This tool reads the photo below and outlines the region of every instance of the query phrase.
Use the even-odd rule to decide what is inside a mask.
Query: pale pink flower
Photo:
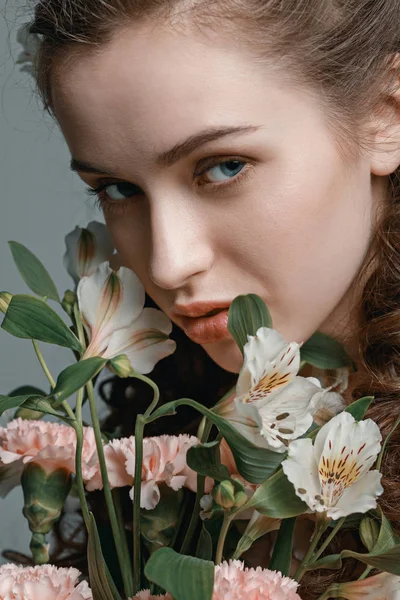
[[[215,574],[213,595],[212,600],[252,600],[302,600],[297,593],[298,583],[290,578],[282,576],[279,572],[272,571],[258,567],[257,569],[249,568],[245,568],[243,562],[239,561],[229,561],[215,567]],[[157,598],[161,598],[167,600],[173,599],[168,593],[166,596],[151,596],[149,591],[143,591],[131,600],[152,600]]]
[[[400,577],[389,573],[382,573],[362,580],[339,584],[334,585],[329,591],[333,592],[327,597],[331,598],[345,598],[348,600],[400,600]]]
[[[178,490],[184,486],[194,491],[196,490],[197,474],[186,465],[186,454],[189,448],[200,443],[196,436],[183,435],[175,436],[163,435],[156,437],[151,437],[143,439],[143,456],[141,494],[141,507],[149,510],[154,508],[158,503],[160,498],[159,484],[164,483],[174,490]],[[135,437],[126,438],[111,440],[104,448],[108,474],[111,487],[134,486],[135,460]],[[102,488],[101,472],[98,470],[86,485],[88,491]],[[133,488],[130,495],[133,497]]]
[[[10,564],[0,566],[0,600],[92,600],[92,593],[86,581],[78,583],[80,572],[74,568],[58,568],[50,564],[32,567],[23,567]]]
[[[138,593],[138,595],[128,600],[173,600],[172,596],[169,594],[158,596],[151,595],[151,592],[148,590],[143,590]]]
[[[95,221],[91,221],[86,228],[74,227],[76,228],[65,237],[66,248],[66,252],[63,259],[64,265],[68,272],[77,284],[82,277],[92,275],[100,264],[113,258],[114,248],[111,236],[106,226],[102,223]]]
[[[6,427],[0,427],[0,465],[13,465],[16,470],[22,471],[23,466],[30,461],[40,465],[48,474],[61,467],[72,473],[75,472],[76,434],[72,427],[53,422],[47,422],[39,420],[27,420],[18,418],[9,422]],[[82,464],[84,480],[91,478],[97,469],[97,454],[93,429],[87,426],[84,430],[83,459]]]

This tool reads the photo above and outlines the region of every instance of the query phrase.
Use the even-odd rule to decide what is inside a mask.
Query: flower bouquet
[[[352,579],[327,585],[320,599],[400,598],[400,544],[377,501],[383,492],[380,469],[390,436],[383,440],[377,424],[364,416],[374,399],[367,396],[347,405],[333,386],[323,387],[318,378],[300,374],[307,365],[321,369],[336,369],[342,378],[353,366],[339,343],[318,331],[305,343],[288,342],[274,328],[269,310],[261,298],[252,294],[236,297],[229,309],[228,329],[243,355],[243,364],[234,387],[210,409],[187,397],[160,404],[160,389],[149,376],[157,363],[175,351],[171,322],[160,310],[145,307],[145,290],[133,271],[120,266],[105,226],[92,221],[86,229],[77,228],[66,237],[65,266],[75,282],[74,289],[66,291],[62,299],[44,265],[23,244],[9,242],[15,264],[34,295],[1,293],[2,329],[19,338],[29,339],[50,387],[48,392],[26,386],[0,398],[0,412],[8,421],[0,430],[0,482],[2,494],[21,484],[24,496],[23,513],[30,527],[32,566],[4,565],[0,567],[0,598],[113,600],[165,598],[179,600],[300,599],[301,584],[306,574],[337,571],[351,558],[356,566]],[[134,424],[134,435],[122,438],[102,430],[95,394],[97,377],[106,368],[118,377],[139,379],[152,389],[153,399]],[[87,580],[80,580],[79,569],[50,565],[52,532],[70,495],[78,497],[87,538]],[[185,434],[146,437],[147,425],[172,417],[184,406],[190,406],[201,416],[197,436]],[[118,566],[114,569],[104,557],[109,549],[99,533],[90,501],[96,489],[103,492],[113,539]],[[41,342],[71,349],[71,363],[54,378],[41,352]],[[349,532],[359,545],[343,545],[331,547],[343,532]],[[131,505],[132,520],[124,521],[120,502]],[[88,403],[91,423],[83,421],[83,405]]]

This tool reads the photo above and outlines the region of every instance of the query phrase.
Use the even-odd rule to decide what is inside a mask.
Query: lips
[[[214,343],[230,337],[230,335],[227,327],[230,302],[219,303],[205,302],[201,302],[183,306],[177,306],[173,314],[175,322],[180,326],[189,338],[193,341],[200,344],[205,344]]]

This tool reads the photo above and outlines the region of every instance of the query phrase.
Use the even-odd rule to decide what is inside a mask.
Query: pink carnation
[[[80,572],[74,568],[58,568],[49,564],[32,567],[23,567],[10,564],[0,566],[0,599],[5,600],[92,600],[92,593],[86,581],[78,583]]]
[[[290,578],[282,576],[279,572],[272,571],[258,567],[257,569],[249,568],[245,568],[241,561],[229,561],[215,567],[215,576],[212,600],[253,600],[302,600],[297,593],[298,583]],[[173,600],[169,594],[162,596],[152,596],[148,590],[144,590],[131,600]]]
[[[0,464],[6,465],[20,461],[24,464],[32,461],[42,466],[48,473],[60,468],[64,468],[73,473],[75,468],[76,434],[73,428],[62,424],[37,420],[28,420],[17,418],[7,424],[7,427],[0,427]],[[97,455],[93,428],[86,427],[84,431],[83,460],[83,471],[84,479],[90,478],[96,470],[97,462]]]
[[[186,465],[186,454],[189,448],[199,443],[198,439],[194,436],[185,435],[176,436],[162,435],[163,436],[145,438],[143,442],[143,457],[141,495],[141,508],[152,509],[158,504],[160,497],[159,483],[164,483],[173,489],[178,490],[184,486],[196,491],[197,474]],[[135,437],[130,437],[110,441],[104,448],[108,474],[111,487],[134,486],[135,456]],[[96,473],[86,485],[87,490],[101,489],[103,485],[99,468]],[[133,489],[130,494],[133,496]]]

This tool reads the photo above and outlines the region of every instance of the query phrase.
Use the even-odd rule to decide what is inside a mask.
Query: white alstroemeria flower
[[[77,284],[82,277],[92,275],[101,263],[111,260],[114,252],[114,246],[109,232],[104,224],[96,221],[91,221],[86,228],[77,227],[65,237],[66,248],[66,252],[63,259],[64,265],[70,275]]]
[[[16,64],[23,64],[21,71],[33,74],[36,58],[41,42],[39,36],[36,34],[29,33],[30,23],[26,23],[20,27],[17,33],[17,42],[23,46],[23,51],[17,56]]]
[[[143,374],[151,372],[157,362],[175,351],[176,343],[168,337],[172,330],[172,324],[165,314],[156,309],[144,308],[145,292],[141,282],[131,270],[121,267],[118,272],[114,272],[107,263],[102,263],[92,275],[84,277],[80,280],[77,291],[79,306],[90,342],[83,358],[98,356],[110,359],[122,354],[126,354],[133,369]]]
[[[380,452],[382,436],[376,423],[370,419],[358,422],[346,411],[335,417],[322,427],[316,436],[314,447],[310,438],[293,441],[289,446],[288,457],[282,464],[283,471],[295,488],[296,494],[308,505],[312,512],[326,513],[327,517],[335,520],[356,513],[364,513],[377,507],[377,497],[384,493],[380,482],[382,475],[376,470],[370,470]]]
[[[268,448],[278,452],[286,451],[288,443],[304,434],[313,423],[313,396],[321,391],[321,384],[317,379],[297,376],[300,366],[300,344],[294,342],[288,343],[277,330],[261,327],[255,336],[248,336],[248,342],[244,347],[244,363],[240,372],[236,388],[236,399],[230,399],[217,407],[218,414],[232,422],[242,435],[258,446]]]
[[[328,597],[333,598],[346,598],[346,600],[400,600],[400,577],[389,573],[382,573],[362,580],[339,584],[332,586],[332,594]]]

